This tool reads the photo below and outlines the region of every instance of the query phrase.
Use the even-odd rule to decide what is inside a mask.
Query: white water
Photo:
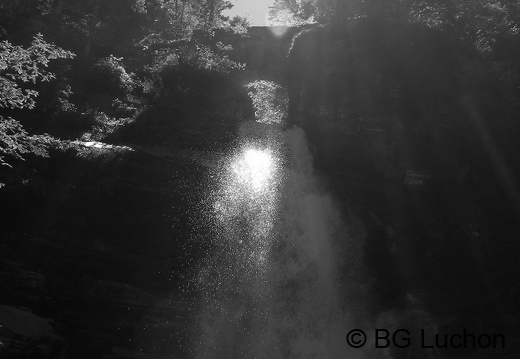
[[[339,212],[330,198],[319,191],[313,172],[312,160],[303,130],[295,128],[283,131],[278,127],[251,122],[242,125],[239,145],[224,163],[219,174],[218,185],[211,195],[212,205],[211,221],[215,227],[214,249],[198,275],[198,285],[203,294],[203,310],[200,317],[200,338],[194,354],[198,358],[356,358],[360,352],[350,351],[344,337],[353,326],[354,320],[347,298],[352,289],[342,283],[341,279],[352,274],[353,269],[343,264],[356,253],[346,253],[349,242]]]

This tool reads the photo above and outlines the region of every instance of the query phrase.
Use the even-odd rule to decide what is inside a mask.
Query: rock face
[[[53,327],[54,322],[38,316],[32,313],[30,309],[22,307],[13,307],[0,305],[0,355],[4,358],[24,358],[28,357],[37,358],[51,358],[61,351],[64,345],[63,338],[58,335]]]
[[[465,66],[471,61],[478,61],[478,56],[469,47],[445,34],[417,24],[401,24],[370,21],[352,22],[341,28],[316,28],[304,30],[294,37],[290,51],[288,69],[289,113],[290,123],[305,128],[310,140],[317,147],[318,163],[327,168],[335,166],[362,167],[364,162],[373,164],[368,170],[392,177],[427,161],[429,154],[425,154],[418,144],[426,140],[421,134],[435,129],[444,118],[453,115],[455,121],[461,110],[459,101],[465,92],[461,85]]]
[[[187,357],[196,332],[194,316],[197,303],[190,272],[194,268],[188,262],[198,249],[188,243],[200,217],[200,205],[204,182],[203,167],[214,161],[203,152],[169,147],[131,149],[97,143],[96,147],[79,145],[77,152],[50,159],[45,171],[40,173],[38,178],[45,190],[36,195],[29,186],[16,193],[2,193],[2,203],[24,215],[18,218],[24,225],[12,222],[2,228],[0,261],[0,358],[106,358],[145,358]]]

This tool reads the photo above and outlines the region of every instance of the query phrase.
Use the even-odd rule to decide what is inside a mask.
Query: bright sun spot
[[[216,217],[221,224],[220,228],[223,233],[219,237],[222,243],[229,246],[228,252],[237,255],[236,259],[251,273],[258,273],[266,269],[275,221],[278,211],[278,199],[280,180],[280,162],[277,156],[277,151],[269,147],[253,143],[244,143],[227,159],[227,165],[223,167],[221,188],[216,194],[214,208]]]
[[[256,192],[265,190],[269,185],[272,178],[275,167],[272,155],[268,151],[250,148],[244,151],[238,160],[234,162],[232,170],[237,179],[244,185],[246,185]]]

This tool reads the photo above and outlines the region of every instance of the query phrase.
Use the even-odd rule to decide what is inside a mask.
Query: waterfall
[[[302,129],[294,128],[283,131],[280,126],[251,122],[242,125],[237,146],[223,162],[215,177],[217,183],[210,196],[211,207],[208,221],[214,228],[213,246],[198,275],[197,281],[204,299],[199,319],[200,335],[194,354],[195,358],[356,358],[345,342],[345,337],[354,320],[347,301],[349,289],[341,279],[345,274],[345,263],[354,253],[348,253],[349,241],[346,229],[339,212],[331,198],[320,190],[314,175],[311,155]]]

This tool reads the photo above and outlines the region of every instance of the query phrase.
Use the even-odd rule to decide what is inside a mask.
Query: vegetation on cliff
[[[222,11],[232,5],[227,1],[182,2],[178,1],[52,1],[32,0],[7,2],[1,5],[0,20],[1,57],[0,66],[0,115],[2,119],[0,130],[2,142],[0,152],[2,164],[30,166],[19,162],[30,153],[38,155],[46,153],[45,149],[62,141],[78,139],[122,141],[122,129],[128,127],[126,134],[129,141],[140,142],[133,134],[144,126],[178,117],[178,121],[188,121],[197,116],[196,112],[226,112],[225,107],[210,96],[233,96],[234,89],[223,89],[230,84],[225,75],[244,66],[229,58],[230,46],[214,40],[214,30],[218,28],[238,34],[243,33],[246,22],[241,18],[231,19],[222,16]],[[3,168],[4,178],[16,173]],[[228,110],[227,117],[239,116]]]

